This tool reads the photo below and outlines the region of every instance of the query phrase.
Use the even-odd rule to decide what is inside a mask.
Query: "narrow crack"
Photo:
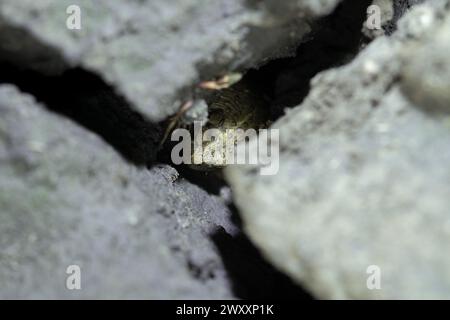
[[[268,106],[271,116],[271,120],[275,121],[284,115],[286,109],[300,105],[309,92],[311,79],[320,72],[349,63],[360,51],[366,45],[367,40],[361,31],[365,20],[367,7],[371,4],[372,0],[353,1],[345,0],[332,13],[316,22],[307,38],[298,46],[295,57],[276,59],[271,61],[257,69],[251,69],[244,76],[243,81],[251,82],[258,91],[258,95],[262,95],[270,102]],[[182,176],[212,194],[219,194],[220,190],[226,183],[223,178],[220,170],[213,172],[205,172],[191,169],[183,165],[174,165],[171,160],[171,153],[173,145],[169,142],[158,152],[158,161],[172,165],[179,171]]]
[[[367,43],[361,31],[366,15],[367,7],[371,4],[371,0],[364,0],[356,2],[347,0],[342,2],[330,15],[318,20],[313,26],[307,41],[303,41],[297,49],[294,57],[271,61],[257,70],[251,70],[248,75],[258,80],[261,86],[265,88],[265,94],[271,98],[271,113],[274,121],[284,114],[285,109],[291,108],[300,105],[309,92],[311,79],[320,72],[349,63]]]
[[[51,110],[69,117],[100,136],[117,150],[124,158],[137,165],[150,165],[156,160],[169,163],[170,149],[164,149],[157,155],[158,144],[162,136],[163,123],[153,123],[131,108],[127,101],[95,74],[79,68],[69,69],[60,75],[45,75],[39,72],[20,68],[9,62],[2,62],[1,66],[0,83],[12,83],[23,91],[31,94]],[[350,62],[365,44],[361,29],[366,16],[366,10],[372,0],[354,1],[346,0],[339,5],[333,13],[315,23],[307,41],[303,42],[297,49],[295,57],[275,60],[268,63],[258,69],[250,70],[246,76],[256,82],[261,89],[261,93],[267,96],[270,101],[270,110],[273,121],[283,115],[285,109],[300,105],[309,92],[309,81],[321,71]],[[306,291],[268,263],[259,251],[243,233],[232,237],[222,229],[210,236],[221,255],[225,266],[230,276],[236,296],[242,298],[313,298]],[[182,177],[216,195],[226,183],[219,174],[194,171],[182,166],[177,168]],[[232,210],[238,225],[240,218],[235,207],[231,205]]]
[[[355,2],[348,0],[341,3],[333,13],[315,23],[312,31],[308,36],[308,41],[304,41],[297,49],[295,57],[274,60],[257,69],[250,70],[245,76],[246,80],[255,82],[261,94],[266,96],[270,102],[269,106],[272,120],[274,121],[283,115],[286,109],[300,105],[309,92],[311,79],[320,72],[328,69],[337,67],[351,62],[365,45],[367,40],[361,31],[364,22],[366,18],[366,10],[372,1],[368,0]],[[233,236],[228,234],[223,230],[218,230],[211,237],[221,255],[232,281],[233,290],[237,296],[244,299],[249,298],[274,299],[278,298],[299,299],[313,299],[312,295],[301,286],[279,271],[264,258],[261,253],[243,232]],[[213,194],[219,194],[221,188],[226,185],[220,172],[207,172],[195,171],[183,166],[177,167],[183,177]],[[233,213],[234,222],[241,228],[241,223],[239,213],[235,205],[231,204],[230,209]],[[161,158],[170,161],[167,156],[170,149],[165,149]]]
[[[99,77],[93,73],[80,68],[68,69],[60,75],[45,75],[39,72],[16,67],[9,63],[0,63],[0,83],[10,83],[16,85],[19,89],[32,95],[51,110],[72,119],[89,130],[96,133],[112,146],[127,160],[138,166],[148,165],[154,162],[156,158],[156,151],[161,133],[160,126],[149,121],[132,109],[125,99],[119,95]]]

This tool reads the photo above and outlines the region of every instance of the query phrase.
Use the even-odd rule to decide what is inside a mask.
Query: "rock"
[[[312,1],[255,2],[250,0],[224,0],[199,6],[197,1],[132,0],[125,3],[82,0],[76,2],[81,10],[81,30],[67,29],[68,8],[73,1],[25,1],[0,1],[0,109],[3,115],[0,121],[0,206],[0,285],[1,298],[236,298],[236,286],[244,297],[268,297],[261,288],[270,287],[277,297],[277,287],[287,296],[306,294],[265,262],[254,248],[229,220],[230,191],[225,186],[217,197],[187,181],[172,166],[156,165],[158,146],[163,133],[162,120],[175,113],[183,102],[192,98],[198,102],[199,107],[186,117],[205,119],[202,96],[195,88],[199,81],[208,80],[228,72],[241,72],[261,66],[271,59],[290,56],[317,19],[332,12],[340,0]],[[82,273],[82,291],[70,291],[65,288],[66,270],[71,263],[80,265]],[[229,278],[237,276],[240,280],[237,285]]]
[[[311,90],[302,104],[290,110],[271,127],[280,130],[280,169],[276,175],[262,176],[252,167],[229,166],[226,171],[235,202],[241,213],[245,230],[254,242],[272,263],[320,298],[396,299],[447,298],[450,294],[450,258],[442,252],[450,251],[450,219],[448,215],[450,186],[449,116],[445,114],[436,117],[434,113],[417,105],[448,106],[448,95],[441,90],[448,85],[448,67],[450,60],[447,49],[449,1],[429,1],[412,9],[399,23],[399,29],[390,37],[379,37],[371,43],[349,64],[320,73],[311,81]],[[369,286],[379,270],[381,288],[377,289]],[[413,45],[417,50],[405,54]]]
[[[180,177],[175,169],[167,165],[157,165],[150,169],[138,168],[125,162],[112,148],[98,137],[68,119],[51,113],[30,96],[20,93],[13,85],[0,85],[0,163],[0,299],[55,298],[140,298],[176,299],[185,298],[234,298],[230,282],[217,248],[209,237],[219,228],[231,236],[237,231],[229,220],[230,212],[224,201],[218,196],[211,195]],[[67,269],[71,264],[81,267],[81,290],[66,289]]]
[[[3,1],[0,5],[0,25],[4,31],[0,36],[0,58],[16,64],[23,68],[29,68],[50,74],[55,74],[76,66],[97,74],[114,87],[137,110],[153,121],[160,121],[175,113],[182,103],[192,97],[193,87],[201,80],[206,80],[229,71],[243,71],[276,57],[290,55],[306,33],[310,30],[310,25],[314,19],[330,12],[338,4],[339,0],[315,1],[286,1],[281,4],[273,1],[261,7],[248,0],[225,0],[199,5],[197,0],[170,1],[140,0],[113,3],[85,0],[76,1],[81,13],[81,30],[71,30],[66,27],[66,8],[74,3],[68,0],[39,2],[26,0],[20,1]],[[293,8],[288,14],[283,10],[271,10],[276,6],[284,9],[284,5]]]
[[[361,11],[370,0],[358,3],[358,10],[349,10],[350,0],[334,11],[340,0],[288,0],[284,1],[224,0],[198,5],[198,1],[135,0],[120,2],[79,0],[82,30],[69,30],[66,25],[68,1],[1,1],[0,2],[0,163],[0,298],[208,298],[271,297],[266,290],[278,297],[310,297],[267,264],[231,220],[232,197],[239,210],[245,230],[267,259],[319,298],[447,298],[450,293],[450,259],[441,253],[449,250],[450,221],[447,216],[450,170],[448,95],[449,0],[433,0],[408,10],[422,0],[374,1],[383,7],[383,32],[354,58],[362,44],[359,32],[364,16],[348,17],[348,13]],[[275,176],[258,176],[252,168],[230,167],[225,172],[231,187],[220,185],[216,195],[207,193],[216,187],[207,174],[189,173],[155,161],[165,158],[156,150],[164,131],[163,122],[184,103],[191,100],[197,105],[181,120],[206,119],[204,95],[196,84],[231,72],[244,73],[250,69],[275,91],[270,112],[276,117],[287,107],[295,106],[272,126],[280,130],[280,171]],[[68,266],[80,265],[82,290],[67,290]],[[284,59],[263,71],[269,60],[293,55],[298,44],[302,42],[298,59],[287,63]],[[379,270],[381,288],[368,288]],[[262,79],[261,75],[276,75],[275,79]],[[331,19],[318,19],[333,12]]]
[[[402,89],[406,96],[417,106],[425,109],[429,112],[442,113],[450,113],[450,68],[448,54],[450,51],[450,16],[433,32],[429,34],[428,39],[420,43],[414,43],[405,49],[403,54],[405,62],[402,73]]]

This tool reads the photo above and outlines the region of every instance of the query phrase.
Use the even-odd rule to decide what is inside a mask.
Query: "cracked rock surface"
[[[390,37],[379,37],[371,43],[349,64],[320,73],[311,81],[311,90],[303,103],[288,112],[272,126],[280,130],[280,171],[274,176],[259,176],[252,168],[228,167],[226,173],[242,216],[245,230],[270,261],[320,298],[414,298],[448,298],[450,294],[450,259],[445,253],[450,251],[450,219],[449,212],[450,172],[448,164],[450,160],[449,92],[450,80],[448,46],[450,42],[450,6],[448,1],[429,1],[411,9],[399,22],[398,30]],[[373,271],[377,267],[381,276],[381,289],[369,290],[366,281]]]
[[[158,1],[150,0],[135,0],[122,2],[79,0],[75,2],[82,10],[82,30],[70,30],[66,28],[66,8],[74,2],[70,0],[53,1],[10,0],[0,2],[0,26],[10,31],[0,36],[0,47],[10,61],[20,64],[26,63],[42,72],[57,73],[72,66],[79,66],[98,73],[130,102],[135,108],[154,121],[159,121],[174,113],[184,99],[190,98],[187,89],[200,80],[208,79],[233,70],[243,70],[274,57],[288,56],[309,29],[314,18],[330,13],[339,0],[315,1],[286,1],[281,5],[273,1],[263,4],[248,0],[223,0],[199,4],[197,0]],[[39,55],[30,55],[30,49],[38,50]],[[16,38],[23,39],[17,44]]]
[[[374,0],[382,9],[382,29],[373,31],[364,26],[366,0],[351,8],[351,0],[218,0],[199,4],[199,0],[134,0],[126,1],[54,0],[3,0],[0,9],[0,298],[80,298],[199,299],[277,298],[319,298],[448,298],[450,294],[450,260],[447,256],[450,240],[449,198],[450,84],[450,4],[448,0]],[[275,176],[259,176],[253,168],[230,166],[225,171],[226,184],[217,192],[199,180],[213,181],[212,174],[188,176],[187,171],[167,164],[158,146],[167,120],[187,99],[202,99],[197,84],[231,72],[248,71],[272,100],[270,108],[277,121],[271,126],[280,130],[280,170]],[[82,9],[82,30],[68,30],[66,7],[75,3]],[[71,265],[80,265],[82,290],[66,289],[67,269]],[[381,289],[368,290],[367,281],[374,267],[381,272]]]
[[[69,120],[50,113],[30,96],[21,93],[12,85],[1,85],[0,90],[0,177],[0,288],[0,298],[134,298],[145,299],[216,298],[225,299],[234,297],[221,258],[209,237],[219,227],[232,234],[236,231],[229,220],[230,212],[222,199],[209,194],[179,177],[176,170],[166,165],[156,166],[149,170],[136,168],[128,164],[109,146],[96,136]],[[80,265],[82,290],[66,290],[66,268],[70,265]]]
[[[82,30],[66,29],[66,8],[75,2],[66,0],[20,1],[7,0],[0,3],[0,188],[0,298],[190,298],[235,298],[277,295],[279,290],[297,297],[305,293],[266,262],[230,219],[232,213],[226,196],[211,194],[183,178],[172,166],[154,163],[161,130],[159,122],[176,111],[183,100],[189,98],[198,81],[212,78],[230,71],[242,71],[277,57],[291,55],[316,18],[330,13],[340,1],[285,1],[290,10],[272,10],[278,6],[275,2],[260,3],[246,0],[216,1],[199,5],[198,1],[131,1],[123,2],[76,0],[82,11]],[[82,291],[66,290],[67,266],[80,265],[82,273]]]

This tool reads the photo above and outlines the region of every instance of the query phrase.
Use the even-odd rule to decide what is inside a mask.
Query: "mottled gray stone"
[[[137,164],[154,163],[161,128],[157,122],[176,112],[181,103],[199,93],[194,88],[198,82],[232,71],[242,72],[265,63],[271,59],[291,55],[316,19],[332,12],[340,0],[309,1],[257,2],[246,0],[222,0],[199,4],[197,0],[158,1],[150,0],[111,1],[69,0],[17,1],[0,1],[0,65],[13,68],[2,74],[2,82],[12,82],[41,101],[50,109],[66,115],[83,126],[100,135],[103,140],[67,119],[49,112],[31,97],[8,85],[0,87],[0,160],[3,164],[0,168],[0,298],[232,298],[231,285],[211,235],[218,227],[226,237],[237,232],[229,221],[228,195],[214,196],[178,176],[176,170],[168,166],[155,166],[149,170],[134,167],[122,159],[107,143],[130,161]],[[65,269],[70,264],[81,264],[83,291],[65,290]],[[66,7],[80,5],[82,30],[66,29]],[[34,70],[33,77],[25,79],[10,77],[12,71]],[[111,87],[101,86],[102,80]],[[88,83],[76,83],[83,78]]]
[[[449,17],[433,32],[428,34],[427,39],[419,43],[414,42],[404,50],[403,57],[406,62],[403,69],[402,76],[402,89],[406,96],[417,106],[425,109],[429,112],[442,113],[450,114],[450,67],[449,63],[450,41],[450,18]]]
[[[254,5],[250,0],[222,0],[199,4],[197,0],[158,1],[152,0],[113,1],[101,0],[97,1],[79,0],[74,3],[80,6],[82,14],[82,30],[70,30],[66,28],[66,8],[75,2],[70,0],[24,1],[5,0],[0,3],[0,24],[7,32],[0,34],[0,56],[24,67],[31,67],[43,72],[54,73],[73,66],[79,66],[97,73],[106,81],[114,86],[134,107],[152,120],[159,121],[174,113],[183,101],[191,98],[193,86],[200,81],[234,70],[244,70],[274,58],[292,54],[295,47],[310,28],[310,21],[329,12],[338,4],[339,0],[313,1],[285,1],[277,7],[289,6],[290,10],[273,11],[274,1],[271,6]]]
[[[106,141],[127,156],[123,149],[139,155],[137,163],[153,162],[159,127],[134,119],[142,114],[155,123],[174,113],[186,99],[203,98],[194,88],[197,83],[231,71],[241,72],[261,65],[274,58],[289,56],[314,23],[316,32],[323,27],[314,20],[332,12],[340,0],[282,1],[222,0],[200,4],[198,0],[75,1],[82,8],[82,31],[66,29],[68,0],[0,1],[0,63],[52,76],[51,84],[63,72],[78,67],[112,86],[102,91],[103,99],[80,84],[69,97],[69,110],[59,109],[57,103],[65,99],[42,95],[48,107],[66,114],[102,136],[103,140],[68,119],[53,114],[9,84],[0,87],[0,298],[234,298],[224,264],[231,264],[243,283],[249,275],[242,268],[259,275],[262,284],[268,273],[256,263],[241,266],[240,260],[256,261],[230,236],[238,232],[229,220],[229,189],[223,188],[220,196],[211,195],[180,177],[175,169],[167,165],[155,165],[149,170],[132,166],[121,158]],[[422,0],[395,0],[387,3],[384,30],[392,37],[380,36],[347,65],[316,75],[307,99],[273,125],[281,130],[280,172],[275,176],[262,177],[247,168],[230,167],[226,173],[246,231],[270,262],[321,298],[446,298],[450,296],[450,260],[445,256],[450,238],[449,201],[449,115],[448,0],[435,0],[409,11],[410,7]],[[82,271],[82,291],[70,291],[65,288],[66,267],[78,263]],[[381,267],[381,290],[367,290],[368,265]],[[223,263],[218,248],[221,236],[234,243],[220,250],[236,255]],[[64,93],[70,93],[71,82],[65,78]],[[340,36],[332,33],[338,45]]]
[[[437,115],[424,105],[437,105],[448,108],[448,86],[450,79],[448,69],[449,1],[430,1],[412,9],[399,23],[400,29],[390,37],[379,37],[370,44],[349,64],[320,73],[311,81],[311,91],[302,104],[289,111],[272,126],[280,129],[280,170],[275,176],[261,176],[251,167],[229,167],[225,172],[232,188],[235,201],[241,213],[245,230],[269,260],[320,298],[450,298],[450,258],[446,253],[450,251],[450,168],[450,133],[448,112]],[[377,265],[381,271],[381,290],[369,290],[366,285],[367,267]]]
[[[140,298],[195,298],[233,298],[229,281],[219,254],[210,236],[219,227],[232,234],[236,231],[229,221],[230,212],[221,197],[211,195],[181,178],[176,170],[166,165],[155,166],[151,169],[137,168],[128,164],[108,145],[97,136],[81,128],[70,120],[51,113],[11,85],[0,85],[0,251],[0,298]],[[74,263],[81,267],[81,290],[66,290],[66,268]]]

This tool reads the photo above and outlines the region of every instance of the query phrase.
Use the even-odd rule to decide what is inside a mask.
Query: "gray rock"
[[[315,1],[284,1],[285,4],[255,5],[251,0],[222,0],[199,5],[197,0],[170,1],[138,0],[122,2],[79,0],[77,4],[81,9],[81,30],[69,30],[66,26],[66,9],[73,1],[9,1],[0,2],[0,25],[5,32],[0,33],[0,57],[21,66],[53,74],[74,66],[78,66],[97,73],[106,81],[111,84],[139,111],[154,121],[159,121],[174,113],[184,101],[191,98],[194,86],[201,80],[206,80],[229,71],[244,70],[274,58],[292,54],[295,47],[310,28],[310,24],[315,18],[329,13],[337,4],[339,0]],[[291,7],[288,15],[284,10],[272,10],[274,6],[283,7]]]
[[[413,43],[404,50],[404,61],[406,61],[402,73],[402,89],[406,96],[417,106],[425,109],[429,112],[444,113],[450,113],[450,70],[448,53],[450,52],[450,18],[447,18],[442,24],[422,42],[418,43]]]
[[[74,3],[68,0],[18,1],[0,1],[0,63],[3,69],[0,82],[13,82],[29,97],[8,84],[0,86],[0,160],[3,164],[0,168],[0,298],[229,298],[234,296],[218,250],[229,251],[239,260],[253,254],[248,260],[268,279],[274,271],[259,258],[243,235],[236,242],[233,236],[237,231],[229,221],[229,193],[225,188],[219,198],[179,177],[177,171],[169,166],[155,166],[149,170],[132,166],[127,161],[140,165],[155,163],[158,141],[163,130],[158,122],[175,113],[182,103],[192,98],[202,101],[202,94],[195,88],[197,83],[233,71],[244,72],[249,68],[258,67],[271,59],[291,55],[316,19],[331,12],[340,0],[310,1],[256,2],[249,0],[222,0],[200,5],[196,0],[170,1],[136,0],[121,2],[80,0],[75,3],[81,7],[81,30],[68,30],[66,8]],[[80,264],[82,272],[82,291],[70,291],[65,288],[66,269],[69,264]],[[248,273],[240,271],[241,262],[227,261],[245,283]],[[212,233],[232,244],[228,247],[209,237]],[[257,288],[264,287],[265,279],[251,280]],[[66,115],[85,129],[63,117],[52,114],[50,110]],[[200,109],[187,116],[206,116]],[[235,253],[242,244],[251,248]],[[46,105],[37,105],[35,99]]]
[[[320,59],[332,66],[339,55],[347,62],[354,57],[351,52],[360,43],[338,39],[350,22],[333,20],[315,25],[316,19],[332,12],[340,0],[283,1],[223,0],[199,5],[198,1],[134,0],[123,2],[81,0],[82,30],[66,29],[68,1],[0,1],[0,63],[4,66],[33,71],[34,80],[17,77],[13,82],[45,103],[45,107],[9,84],[0,87],[0,298],[235,298],[231,276],[238,278],[237,288],[247,281],[261,293],[267,286],[266,278],[279,279],[254,251],[230,221],[230,192],[241,212],[245,229],[270,262],[321,298],[443,298],[450,296],[450,260],[441,253],[449,250],[450,222],[446,215],[449,205],[449,97],[447,89],[450,82],[448,50],[449,35],[448,0],[436,0],[411,10],[403,20],[398,18],[419,0],[382,1],[387,8],[383,23],[387,35],[399,28],[390,38],[380,36],[347,65],[321,73],[314,78],[307,98],[273,125],[281,131],[280,172],[274,176],[257,176],[251,168],[230,167],[226,173],[232,189],[222,188],[219,196],[211,195],[181,177],[175,168],[160,164],[148,169],[133,166],[124,159],[140,165],[155,161],[160,121],[175,113],[181,104],[190,99],[200,102],[184,120],[206,117],[202,92],[195,88],[197,83],[232,71],[241,72],[261,66],[272,59],[291,55],[314,24],[312,39],[324,31],[324,39],[336,40],[300,60],[299,73],[284,70],[280,90],[316,72]],[[66,290],[67,266],[79,264],[82,272],[82,291]],[[373,264],[381,269],[381,290],[368,290],[366,282]],[[278,96],[276,114],[295,94],[288,90],[287,97]],[[46,108],[65,114],[92,132],[82,129],[72,121],[49,112]],[[295,289],[291,295],[298,297],[303,293]]]
[[[108,145],[97,136],[81,128],[72,121],[49,112],[27,95],[22,94],[12,85],[0,85],[0,94],[0,222],[0,298],[61,298],[65,299],[78,298],[161,298],[165,299],[186,298],[234,298],[219,252],[209,236],[218,228],[234,235],[235,229],[229,220],[230,213],[223,199],[211,195],[181,178],[176,170],[166,165],[155,166],[150,170],[137,168],[128,164]],[[81,269],[81,290],[66,290],[66,270],[69,265],[79,265]]]
[[[272,126],[280,130],[280,168],[278,174],[271,176],[262,176],[252,167],[228,167],[226,173],[236,203],[241,213],[245,230],[269,260],[320,298],[416,298],[448,298],[450,294],[450,258],[445,253],[450,251],[450,218],[447,211],[450,206],[450,179],[449,116],[445,113],[437,115],[425,107],[431,105],[448,106],[448,93],[441,90],[450,82],[448,70],[449,1],[429,1],[425,4],[414,8],[399,22],[399,30],[390,37],[380,37],[373,41],[348,65],[323,72],[312,80],[309,94],[302,104],[289,111]],[[374,264],[381,271],[381,289],[370,290],[367,285]]]

